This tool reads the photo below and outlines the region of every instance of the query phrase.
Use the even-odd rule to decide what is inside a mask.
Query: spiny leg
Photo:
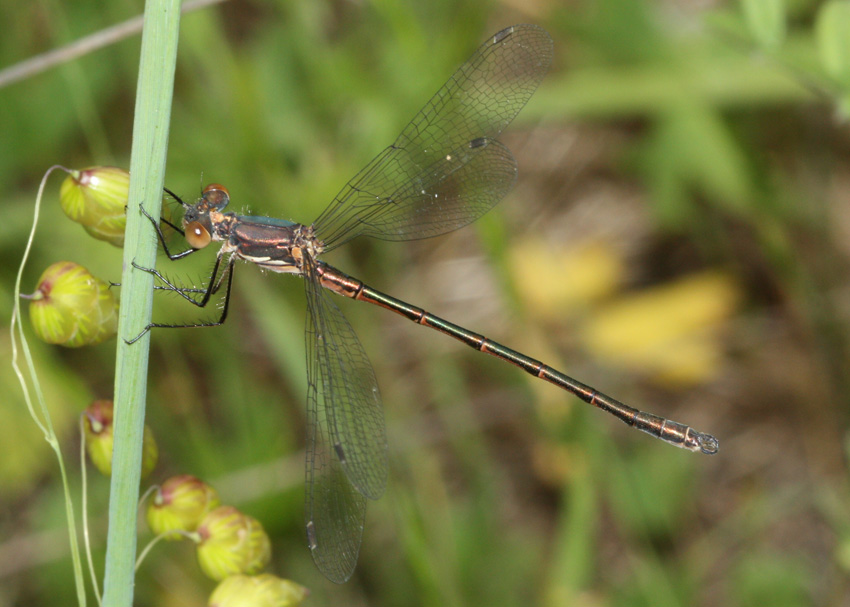
[[[139,206],[139,210],[152,224],[165,253],[171,261],[183,258],[195,252],[197,249],[192,248],[173,255],[169,250],[165,236],[160,226],[160,222],[166,224],[183,237],[185,234],[184,230],[164,217],[162,217],[158,220],[149,214],[143,206]],[[184,208],[188,206],[182,199],[182,198],[168,188],[164,187],[163,190],[178,202]]]
[[[180,287],[172,283],[167,277],[157,270],[153,268],[148,268],[138,265],[134,260],[131,262],[134,268],[148,273],[154,276],[166,285],[165,286],[155,287],[177,293],[186,300],[196,306],[202,308],[208,304],[210,297],[218,292],[220,288],[224,278],[229,272],[232,273],[233,263],[233,258],[229,259],[225,269],[219,276],[218,272],[221,262],[221,256],[217,256],[214,266],[210,275],[208,286],[204,289],[190,288]],[[199,301],[187,294],[190,293],[203,293],[203,297]]]
[[[210,296],[219,290],[225,275],[227,275],[227,283],[222,313],[218,320],[188,324],[176,324],[150,323],[134,338],[125,341],[128,345],[133,344],[153,328],[200,328],[221,326],[227,318],[231,293],[234,257],[227,261],[227,266],[216,282],[215,278],[221,258],[218,258],[208,287],[205,292],[202,302],[197,302],[187,295],[178,287],[174,287],[155,270],[140,267],[133,263],[134,267],[153,274],[169,284],[174,291],[178,293],[186,299],[199,307],[204,307],[209,302]]]

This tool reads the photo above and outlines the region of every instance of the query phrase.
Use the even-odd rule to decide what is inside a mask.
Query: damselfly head
[[[211,212],[219,213],[229,204],[229,192],[223,185],[213,183],[205,187],[202,192],[202,197],[193,205],[187,207],[183,220],[183,225],[186,241],[195,249],[205,248],[211,242],[213,229],[212,220],[210,216]]]

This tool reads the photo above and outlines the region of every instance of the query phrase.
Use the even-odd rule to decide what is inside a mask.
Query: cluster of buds
[[[231,506],[221,505],[216,489],[192,475],[180,475],[167,480],[157,489],[147,507],[147,521],[152,531],[166,540],[189,538],[195,542],[199,564],[205,575],[221,583],[210,600],[210,605],[227,606],[248,605],[285,607],[298,605],[306,594],[306,589],[290,581],[281,579],[269,574],[258,575],[271,560],[271,544],[269,538],[259,521]]]
[[[35,293],[23,297],[30,299],[30,316],[36,335],[48,343],[72,347],[97,344],[115,335],[117,330],[117,299],[107,283],[93,276],[83,267],[72,262],[59,262],[52,265],[42,274]],[[82,225],[90,235],[118,246],[123,246],[129,186],[129,172],[116,167],[94,167],[80,171],[71,169],[60,190],[60,204],[67,216]]]

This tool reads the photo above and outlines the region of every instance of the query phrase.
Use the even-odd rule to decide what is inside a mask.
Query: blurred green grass
[[[384,398],[393,466],[388,496],[371,506],[358,571],[345,587],[327,583],[312,566],[303,533],[304,307],[301,280],[239,266],[230,320],[218,331],[160,331],[153,336],[148,412],[163,458],[153,480],[189,472],[220,486],[225,499],[260,519],[274,537],[273,571],[311,588],[310,604],[443,605],[655,605],[844,604],[848,599],[849,496],[844,445],[848,398],[847,311],[848,157],[846,126],[835,121],[828,88],[820,88],[812,28],[817,2],[791,1],[788,40],[774,56],[762,56],[747,43],[736,3],[712,8],[616,0],[569,4],[540,1],[522,12],[512,3],[382,1],[377,3],[303,2],[233,2],[183,18],[166,184],[189,199],[210,180],[227,184],[236,209],[307,222],[385,145],[485,37],[514,22],[543,24],[556,40],[554,70],[504,138],[521,167],[517,188],[495,211],[468,229],[441,239],[404,245],[357,241],[329,261],[373,285],[535,356],[625,401],[717,434],[722,452],[709,459],[653,442],[516,370],[367,306],[340,304],[371,356]],[[0,91],[0,176],[5,186],[0,287],[7,298],[28,227],[38,177],[50,165],[128,164],[139,38],[134,38]],[[54,464],[24,414],[18,386],[6,367],[0,436],[0,604],[65,605],[73,594]],[[638,370],[604,354],[585,332],[619,304],[704,270],[719,270],[736,285],[737,304],[714,324],[682,329],[682,340],[698,334],[715,354],[700,376],[679,384],[651,365]],[[141,3],[107,4],[84,0],[71,5],[0,2],[3,22],[15,23],[0,40],[0,65],[8,65],[142,12]],[[74,453],[76,416],[91,400],[112,394],[113,344],[72,352],[33,343],[41,378],[67,446]],[[519,289],[524,271],[543,280],[580,284],[583,276],[554,274],[522,251],[531,240],[566,258],[589,243],[604,246],[622,267],[617,279],[593,300],[542,305]],[[106,279],[120,277],[120,251],[90,239],[53,204],[46,210],[29,270],[29,286],[51,262],[70,258]],[[186,546],[157,548],[139,573],[137,604],[202,604],[211,589]],[[92,478],[89,514],[101,563],[109,482]],[[171,276],[200,283],[209,257],[176,266],[159,264]],[[158,319],[177,319],[195,313],[166,295],[155,302]],[[685,341],[669,344],[687,365]],[[633,323],[657,323],[659,319],[635,314]]]

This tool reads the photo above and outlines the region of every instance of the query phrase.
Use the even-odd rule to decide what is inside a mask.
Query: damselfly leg
[[[221,326],[226,320],[229,308],[235,259],[233,255],[220,253],[216,258],[205,289],[179,286],[156,269],[143,267],[132,261],[132,267],[150,274],[163,283],[155,288],[176,293],[191,304],[200,308],[205,308],[213,295],[217,294],[226,278],[226,287],[220,316],[217,320],[178,324],[164,323],[150,323],[136,336],[129,340],[125,340],[127,344],[132,344],[153,328],[200,328]],[[144,208],[140,208],[141,213],[151,222],[166,255],[172,261],[182,259],[199,250],[193,247],[178,253],[171,253],[168,247],[167,240],[158,221],[147,212]],[[185,231],[164,218],[159,219],[185,237]],[[185,207],[189,206],[177,195],[165,188],[167,192]],[[227,261],[221,261],[225,256]],[[196,298],[200,294],[200,299]]]

